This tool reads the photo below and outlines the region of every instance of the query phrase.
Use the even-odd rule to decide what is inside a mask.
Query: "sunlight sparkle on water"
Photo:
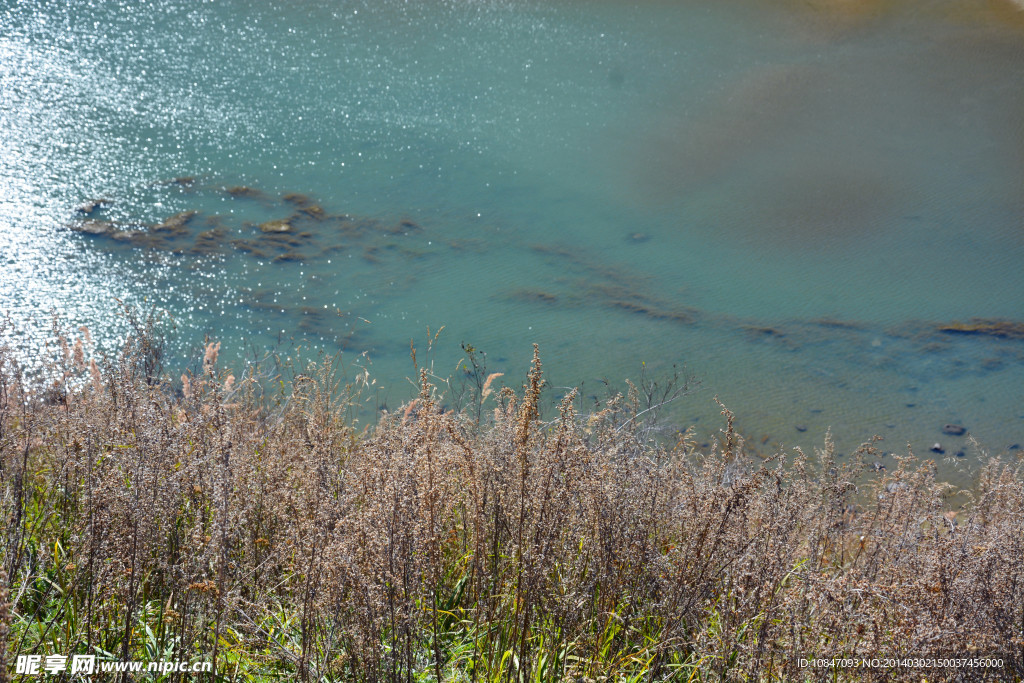
[[[0,307],[10,314],[28,358],[46,336],[53,309],[110,348],[125,331],[114,301],[168,310],[178,327],[173,359],[184,364],[207,335],[224,341],[221,360],[312,340],[329,352],[369,353],[384,399],[395,405],[408,398],[409,342],[446,326],[435,350],[437,367],[455,368],[463,341],[486,351],[492,369],[513,378],[526,371],[533,341],[539,342],[554,386],[582,385],[587,397],[636,374],[641,362],[661,372],[683,362],[707,388],[672,413],[672,426],[717,430],[716,393],[739,415],[741,429],[764,444],[817,445],[830,426],[843,451],[877,433],[930,446],[937,424],[963,422],[995,449],[1024,440],[1024,352],[1018,339],[941,332],[942,326],[975,318],[1021,321],[1024,296],[1024,162],[1019,143],[1024,124],[1024,27],[1007,2],[613,2],[370,2],[287,5],[229,0],[220,3],[14,2],[0,12]],[[75,209],[100,198],[111,201],[86,216]]]

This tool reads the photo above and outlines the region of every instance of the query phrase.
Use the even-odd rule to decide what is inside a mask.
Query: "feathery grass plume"
[[[203,360],[203,371],[204,375],[212,375],[214,372],[218,356],[221,343],[219,342],[210,342],[206,344]]]
[[[90,379],[94,392],[99,393],[102,391],[102,377],[94,358],[90,358],[88,367],[90,375]]]
[[[497,372],[488,375],[482,387],[481,394],[481,399],[486,399],[492,392],[491,385],[494,380],[505,375],[503,374],[505,373]]]
[[[529,439],[532,427],[539,417],[539,401],[543,385],[542,370],[539,354],[539,345],[533,344],[533,358],[528,376],[528,382],[524,387],[523,399],[518,412],[516,427],[516,442],[520,447],[524,447]]]
[[[79,371],[84,371],[85,367],[85,363],[83,341],[81,338],[77,338],[73,348],[73,360],[75,369]]]

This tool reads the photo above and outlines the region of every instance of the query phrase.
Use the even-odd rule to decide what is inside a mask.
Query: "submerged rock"
[[[192,210],[178,213],[167,218],[161,223],[156,225],[151,228],[152,232],[157,233],[166,232],[175,235],[180,235],[187,234],[186,226],[198,215],[197,211]]]
[[[861,330],[865,328],[863,324],[855,322],[836,319],[827,316],[820,318],[812,319],[808,322],[821,327],[850,330]]]
[[[558,296],[545,291],[536,289],[519,289],[511,292],[508,298],[514,301],[518,301],[530,303],[536,303],[553,304],[558,303]]]
[[[264,196],[262,191],[246,186],[234,186],[232,187],[225,188],[225,192],[231,196],[237,198],[259,198]]]
[[[286,219],[274,220],[265,222],[259,225],[260,232],[271,234],[280,233],[288,233],[293,231],[292,218],[288,218]]]
[[[292,233],[287,232],[283,233],[277,232],[272,232],[261,235],[258,239],[258,244],[265,246],[274,247],[282,249],[299,246],[304,243],[301,235],[297,237]]]
[[[929,450],[932,452],[940,455],[945,453],[945,449],[941,445],[940,443],[936,442]]]
[[[76,208],[76,212],[81,215],[90,216],[102,209],[108,208],[113,204],[112,200],[104,198],[100,198],[96,199],[91,199],[83,203]]]
[[[954,436],[961,436],[965,434],[967,430],[964,426],[956,424],[945,424],[941,430],[943,434]]]
[[[74,223],[69,226],[72,230],[92,235],[104,236],[108,236],[118,231],[118,225],[112,221],[96,219],[90,219]]]
[[[644,316],[656,320],[665,320],[688,324],[695,322],[695,317],[691,312],[684,310],[665,310],[659,309],[641,302],[624,300],[612,300],[607,303],[608,306]]]
[[[354,239],[358,239],[379,229],[381,225],[379,221],[371,218],[356,218],[346,215],[340,215],[330,217],[335,221],[339,233],[348,238]]]
[[[380,250],[378,246],[368,246],[363,251],[361,258],[365,261],[372,264],[379,264],[380,260],[379,256]]]
[[[282,196],[283,201],[302,207],[307,206],[313,203],[310,197],[304,194],[298,193],[289,193]]]
[[[175,185],[186,188],[192,187],[196,184],[197,180],[195,176],[180,176],[171,179],[152,182],[151,187],[170,186]]]
[[[130,241],[134,244],[146,246],[160,246],[161,242],[159,238],[149,234],[147,225],[127,223],[98,219],[88,219],[72,223],[68,226],[71,230],[85,234],[100,237],[106,237],[117,241],[126,242]]]
[[[772,337],[781,338],[786,336],[782,330],[769,326],[747,325],[743,325],[742,329],[751,336],[755,338],[764,337]]]
[[[423,228],[411,219],[406,218],[401,220],[396,225],[381,228],[384,233],[395,235],[407,235],[411,233],[422,232]]]
[[[118,241],[132,241],[145,235],[146,235],[146,231],[142,229],[132,228],[128,228],[121,230],[117,230],[109,234],[111,238]]]
[[[327,218],[328,216],[327,212],[320,206],[316,204],[301,207],[298,212],[316,221],[321,221]]]
[[[1001,319],[994,319],[972,318],[969,322],[963,323],[956,321],[946,325],[940,325],[937,330],[949,334],[976,335],[989,336],[1006,339],[1024,340],[1024,322]]]
[[[230,242],[231,246],[240,252],[250,254],[255,257],[261,259],[273,259],[274,253],[262,248],[254,242],[245,240],[234,240]]]
[[[197,235],[194,246],[189,253],[200,254],[218,253],[222,251],[222,246],[224,238],[227,234],[227,230],[222,227],[212,229],[201,232]]]
[[[463,251],[477,253],[485,253],[489,246],[486,240],[473,238],[467,239],[456,239],[448,241],[448,246],[454,251]]]

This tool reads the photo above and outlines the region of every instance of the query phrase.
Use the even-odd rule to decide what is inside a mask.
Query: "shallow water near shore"
[[[437,375],[455,371],[463,341],[487,352],[488,369],[516,387],[538,342],[553,387],[580,386],[587,399],[638,375],[643,362],[653,376],[681,365],[701,380],[699,390],[673,404],[667,427],[694,426],[705,440],[721,426],[715,394],[738,415],[738,428],[761,447],[819,445],[830,427],[841,453],[879,433],[883,450],[923,452],[940,441],[948,457],[971,452],[966,438],[941,434],[945,423],[963,424],[992,453],[1024,441],[1024,18],[1013,2],[844,3],[624,3],[577,0],[570,2],[445,2],[157,3],[7,3],[0,11],[0,306],[26,334],[14,340],[31,358],[54,309],[102,343],[123,334],[114,299],[167,309],[176,322],[179,360],[209,337],[222,341],[221,360],[236,364],[248,349],[320,347],[366,365],[380,389],[373,402],[393,407],[413,396],[410,339],[423,362],[428,332],[445,325],[431,355]],[[99,198],[111,200],[86,214],[76,208]]]

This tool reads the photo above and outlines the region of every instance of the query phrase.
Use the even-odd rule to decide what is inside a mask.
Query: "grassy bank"
[[[1019,678],[1024,674],[1024,477],[1019,462],[991,460],[954,516],[932,463],[907,454],[883,473],[865,473],[872,446],[838,461],[827,442],[817,454],[781,453],[765,461],[748,457],[724,407],[721,438],[703,453],[683,435],[673,446],[653,442],[646,419],[650,393],[633,388],[580,416],[571,393],[552,414],[542,414],[542,367],[537,355],[520,391],[497,387],[497,378],[477,374],[464,411],[445,412],[425,370],[417,399],[357,432],[347,410],[368,381],[364,374],[345,383],[331,360],[316,362],[288,380],[232,376],[219,369],[213,344],[194,373],[173,384],[161,377],[159,346],[140,327],[117,358],[90,360],[81,341],[67,339],[46,382],[28,384],[8,350],[0,348],[0,467],[2,518],[0,625],[4,647],[0,681],[13,680],[19,655],[93,654],[104,660],[213,662],[216,680],[410,681],[415,680],[859,680],[871,675],[887,680]],[[801,659],[1001,658],[999,668],[801,669]],[[211,675],[167,674],[161,680],[208,680]]]

